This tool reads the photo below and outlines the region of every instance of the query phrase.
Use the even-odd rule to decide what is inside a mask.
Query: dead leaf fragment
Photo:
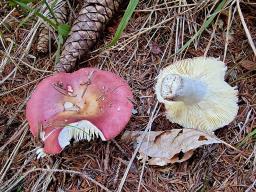
[[[238,63],[244,68],[250,71],[251,70],[255,70],[256,68],[256,62],[249,60],[245,59],[247,60],[243,60]]]
[[[141,142],[141,146],[139,150],[139,155],[138,159],[143,160],[147,160],[149,165],[153,165],[164,166],[170,163],[177,163],[185,161],[189,159],[193,155],[193,150],[201,146],[206,145],[217,143],[223,143],[213,135],[210,135],[201,131],[193,129],[173,129],[169,131],[153,131],[146,133],[146,135],[143,139],[143,131],[126,131],[121,139],[127,140],[128,139],[135,139],[134,144],[135,149]]]

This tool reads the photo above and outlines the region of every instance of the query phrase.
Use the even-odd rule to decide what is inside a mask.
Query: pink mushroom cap
[[[58,142],[58,138],[61,131],[66,125],[83,120],[87,120],[100,130],[106,140],[109,140],[115,137],[124,129],[130,118],[133,105],[131,101],[133,97],[131,90],[127,82],[117,75],[110,72],[104,71],[94,68],[84,68],[72,73],[58,73],[41,81],[36,88],[26,106],[26,117],[30,126],[30,130],[35,137],[43,134],[44,150],[45,153],[52,154],[60,153],[63,149]],[[69,108],[70,104],[74,107]]]

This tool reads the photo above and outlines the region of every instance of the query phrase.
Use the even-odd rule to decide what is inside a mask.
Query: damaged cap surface
[[[93,68],[85,68],[73,73],[58,73],[41,81],[33,93],[26,107],[26,116],[30,126],[30,130],[34,136],[40,136],[44,143],[44,151],[47,153],[58,153],[66,146],[67,140],[58,137],[74,137],[78,140],[83,139],[91,140],[94,136],[98,135],[101,139],[106,140],[112,139],[120,133],[129,121],[131,115],[131,111],[133,107],[131,101],[133,97],[129,85],[120,77],[112,73]],[[90,138],[80,130],[85,127],[88,127]],[[64,126],[68,131],[63,130]],[[80,122],[77,124],[73,124],[76,122]],[[67,135],[67,132],[72,135]],[[62,141],[61,146],[59,141]]]

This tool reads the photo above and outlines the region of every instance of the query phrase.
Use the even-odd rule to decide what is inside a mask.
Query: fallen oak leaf
[[[122,137],[123,140],[132,139],[136,139],[134,142],[134,148],[141,143],[141,146],[139,150],[139,155],[138,159],[142,161],[147,160],[149,165],[153,165],[164,166],[170,163],[182,162],[188,160],[193,154],[193,150],[201,146],[206,145],[217,143],[222,143],[222,141],[217,138],[213,135],[210,135],[204,132],[194,129],[174,129],[167,131],[154,131],[148,132],[144,138],[142,137],[143,131],[126,131]]]

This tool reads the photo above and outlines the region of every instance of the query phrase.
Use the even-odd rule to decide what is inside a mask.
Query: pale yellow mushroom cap
[[[237,115],[238,109],[237,100],[238,102],[236,87],[232,87],[224,81],[225,72],[227,68],[223,62],[215,58],[199,57],[191,59],[187,59],[176,62],[168,66],[161,71],[157,78],[157,83],[155,88],[158,101],[165,104],[167,118],[172,122],[177,123],[186,128],[192,128],[199,129],[204,131],[211,132],[230,123],[235,117]],[[191,103],[187,102],[166,100],[163,96],[163,89],[165,89],[163,83],[166,76],[171,75],[179,75],[181,78],[199,81],[206,87],[205,91],[200,101],[196,103]]]

